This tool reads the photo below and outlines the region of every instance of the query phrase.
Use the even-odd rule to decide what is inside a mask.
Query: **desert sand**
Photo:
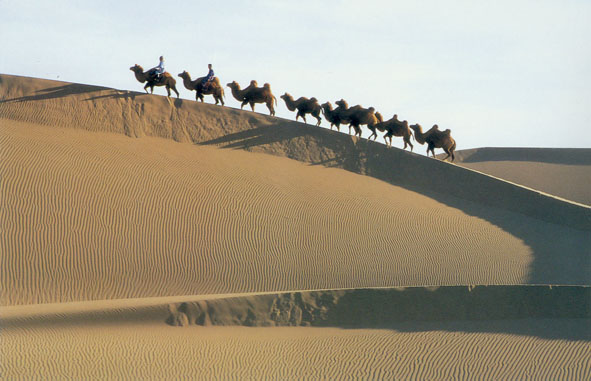
[[[1,276],[0,322],[3,327],[0,372],[4,378],[116,378],[120,377],[225,379],[296,378],[559,378],[582,379],[591,377],[591,291],[591,216],[589,184],[591,150],[510,149],[459,151],[456,165],[322,128],[232,108],[128,91],[0,74]]]

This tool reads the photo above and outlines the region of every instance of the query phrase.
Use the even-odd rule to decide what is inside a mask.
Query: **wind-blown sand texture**
[[[107,88],[0,75],[1,279],[2,358],[0,372],[6,378],[34,376],[96,378],[123,376],[152,377],[323,378],[465,377],[475,372],[489,378],[538,377],[590,378],[588,293],[590,283],[591,209],[585,205],[586,183],[573,181],[570,192],[550,196],[552,188],[513,178],[503,182],[501,172],[482,173],[324,129],[244,111]],[[206,304],[216,294],[237,294],[220,310],[213,308],[208,321],[250,322],[250,326],[277,325],[272,318],[247,320],[270,310],[306,325],[306,310],[291,299],[275,303],[256,294],[326,289],[322,302],[314,301],[314,311],[328,312],[329,301],[344,291],[329,290],[418,286],[415,311],[433,304],[431,286],[516,285],[486,299],[491,312],[511,300],[508,295],[522,295],[528,306],[518,317],[502,308],[497,322],[474,321],[475,315],[450,317],[440,310],[409,315],[397,322],[390,313],[380,325],[372,320],[394,299],[365,296],[334,316],[361,316],[351,330],[339,319],[319,328],[275,328],[197,327],[187,308]],[[530,295],[528,285],[572,285],[560,299],[582,307],[582,311],[557,315],[537,312],[560,307],[554,292]],[[449,299],[465,306],[468,301],[465,289]],[[579,165],[573,175],[588,174],[589,164]],[[552,165],[575,165],[561,161]]]

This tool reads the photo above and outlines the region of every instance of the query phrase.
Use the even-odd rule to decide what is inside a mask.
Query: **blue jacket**
[[[213,69],[210,69],[207,75],[204,79],[204,82],[208,82],[212,81],[214,77],[214,73]]]

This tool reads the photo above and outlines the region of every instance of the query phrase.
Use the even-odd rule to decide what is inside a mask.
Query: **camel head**
[[[226,86],[232,89],[240,90],[240,85],[235,81],[230,82],[232,83],[227,83],[227,85]]]
[[[183,71],[183,72],[178,74],[178,76],[182,78],[183,79],[191,80],[190,79],[190,75],[187,71]]]
[[[422,134],[422,127],[421,125],[417,123],[409,126],[412,130],[419,133],[420,134]]]
[[[326,102],[322,104],[321,107],[326,110],[332,111],[332,104],[330,102]]]
[[[293,101],[293,97],[288,93],[286,91],[286,93],[280,96],[280,98],[284,100],[285,101]]]
[[[143,69],[140,65],[136,64],[134,66],[130,67],[130,70],[137,73],[143,73]]]

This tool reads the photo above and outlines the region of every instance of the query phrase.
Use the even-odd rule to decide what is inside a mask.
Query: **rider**
[[[214,77],[214,72],[212,68],[212,64],[208,64],[208,67],[209,71],[207,75],[202,81],[202,89],[206,91],[209,86],[209,84],[213,81]]]
[[[153,81],[157,82],[161,79],[162,73],[163,75],[165,71],[164,66],[164,57],[160,55],[159,60],[159,64],[155,67],[151,69],[151,72],[153,77]]]

